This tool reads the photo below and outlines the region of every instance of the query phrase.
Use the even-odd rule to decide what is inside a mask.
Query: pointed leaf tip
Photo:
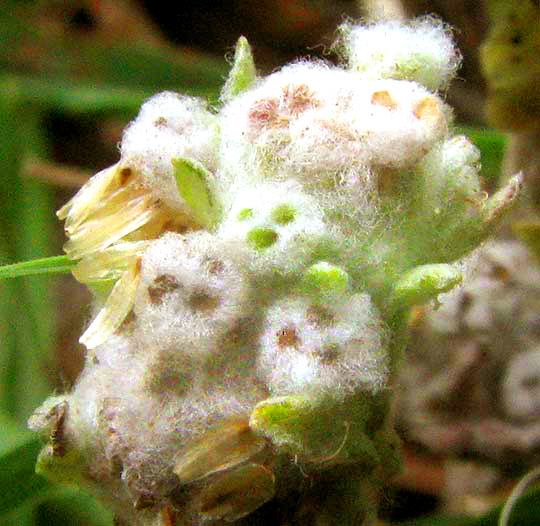
[[[221,93],[221,100],[225,103],[229,101],[241,93],[249,89],[255,81],[256,77],[256,70],[251,48],[246,38],[241,35],[236,44],[233,64],[228,77]]]

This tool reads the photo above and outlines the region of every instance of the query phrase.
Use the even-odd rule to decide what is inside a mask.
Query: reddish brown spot
[[[124,186],[129,180],[132,177],[133,173],[132,169],[129,167],[125,167],[123,168],[122,168],[119,175],[119,179],[120,185]]]
[[[324,364],[330,364],[335,362],[339,357],[339,349],[336,345],[332,345],[313,351],[313,355],[319,358],[320,362]]]
[[[219,260],[212,258],[207,258],[206,261],[208,268],[209,273],[213,275],[219,274],[223,272],[225,268],[225,266],[223,262]]]
[[[313,92],[310,91],[307,85],[302,84],[297,86],[293,85],[289,85],[283,88],[283,101],[284,109],[291,115],[296,116],[310,108],[317,105],[317,101],[314,96]]]
[[[164,274],[155,278],[153,286],[148,288],[148,294],[150,298],[151,303],[156,304],[161,304],[165,295],[176,290],[181,286],[178,281],[174,276],[168,274]]]
[[[249,120],[252,125],[257,128],[262,128],[273,125],[278,118],[278,113],[279,101],[274,98],[270,99],[261,99],[255,102],[249,112],[248,115]]]
[[[211,296],[205,291],[196,291],[189,296],[188,304],[192,309],[202,311],[209,311],[213,310],[219,306],[220,302],[220,298]]]
[[[159,117],[154,121],[154,125],[157,127],[167,126],[168,123],[166,118],[164,117]]]
[[[278,339],[278,345],[280,348],[291,347],[297,347],[299,340],[296,330],[292,327],[285,327],[277,332],[276,335]]]
[[[323,307],[318,305],[311,305],[307,311],[307,320],[313,325],[319,327],[326,327],[330,326],[334,324],[335,318],[333,314],[329,311]]]
[[[283,86],[281,98],[271,98],[261,99],[255,102],[249,111],[248,115],[251,125],[256,128],[288,126],[291,117],[296,117],[301,113],[312,107],[318,106],[318,102],[313,94],[305,84],[297,85],[291,85]]]
[[[508,281],[510,278],[510,274],[507,268],[500,264],[493,264],[490,274],[490,276],[496,280],[504,282]]]

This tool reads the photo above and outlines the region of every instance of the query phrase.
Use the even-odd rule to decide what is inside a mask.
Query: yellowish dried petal
[[[246,516],[274,497],[275,491],[275,477],[269,469],[259,464],[250,463],[222,474],[219,478],[203,489],[200,496],[200,512],[206,520],[224,520],[229,523]]]
[[[130,267],[117,282],[114,286],[105,304],[91,324],[82,336],[79,341],[89,349],[92,349],[104,343],[120,326],[133,307],[136,292],[140,277],[140,260],[138,257]]]
[[[68,233],[72,232],[89,215],[105,194],[107,190],[117,174],[118,168],[118,164],[103,170],[91,178],[71,200],[58,210],[57,215],[59,219],[66,219],[65,228]]]
[[[120,278],[123,274],[133,263],[136,257],[142,253],[149,243],[146,241],[139,241],[135,242],[125,242],[116,244],[102,251],[97,252],[90,257],[80,260],[72,271],[73,274],[77,280],[84,283],[88,283],[99,280]]]
[[[182,483],[187,484],[206,477],[212,474],[231,468],[249,460],[262,451],[267,445],[267,440],[257,435],[251,430],[247,419],[231,419],[218,427],[207,432],[198,440],[193,443],[179,455],[179,459],[175,466],[174,471]]]
[[[64,249],[68,256],[74,259],[78,259],[86,255],[103,249],[118,241],[131,232],[148,222],[156,212],[155,208],[150,201],[149,196],[143,195],[126,206],[124,210],[119,211],[112,215],[102,218],[88,221],[82,224],[80,228],[70,237],[69,241],[65,244]]]

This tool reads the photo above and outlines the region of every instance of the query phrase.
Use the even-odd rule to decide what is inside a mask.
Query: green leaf
[[[227,102],[248,89],[253,85],[256,79],[256,70],[250,46],[246,38],[241,36],[236,43],[234,61],[226,82],[224,86],[220,97],[223,102]]]
[[[96,499],[82,491],[69,488],[56,488],[44,498],[41,498],[34,508],[33,514],[35,526],[47,526],[51,525],[58,526],[112,526],[113,522],[113,517],[112,513],[104,508]]]
[[[70,272],[77,262],[72,260],[66,256],[54,256],[52,257],[43,258],[2,266],[0,268],[0,279],[12,278],[29,275],[50,274],[61,274]]]
[[[175,159],[172,161],[175,171],[176,185],[181,196],[189,207],[192,213],[194,218],[198,223],[207,228],[211,227],[215,221],[215,212],[212,199],[208,185],[208,181],[210,174],[203,165],[195,161],[184,159]]]

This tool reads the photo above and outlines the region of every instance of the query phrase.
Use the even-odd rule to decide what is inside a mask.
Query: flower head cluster
[[[148,510],[120,512],[135,524],[157,524],[162,510],[190,523],[240,519],[293,485],[299,474],[299,458],[317,472],[346,462],[362,465],[364,493],[390,472],[395,450],[389,415],[390,382],[401,349],[404,314],[410,306],[449,289],[459,281],[459,272],[450,265],[479,243],[515,196],[519,181],[515,180],[490,199],[479,189],[477,149],[463,137],[450,137],[452,114],[439,94],[457,69],[458,57],[447,29],[437,21],[425,19],[406,25],[394,23],[344,28],[340,47],[348,62],[346,67],[301,60],[265,78],[257,78],[247,41],[240,39],[219,111],[208,108],[202,100],[164,92],[145,102],[137,119],[124,132],[119,163],[97,175],[58,213],[66,219],[67,255],[79,261],[73,273],[96,292],[96,315],[81,339],[89,350],[86,367],[72,393],[46,403],[30,421],[33,429],[55,428],[61,405],[65,456],[45,448],[38,463],[43,473],[107,487],[123,511],[127,501]]]

